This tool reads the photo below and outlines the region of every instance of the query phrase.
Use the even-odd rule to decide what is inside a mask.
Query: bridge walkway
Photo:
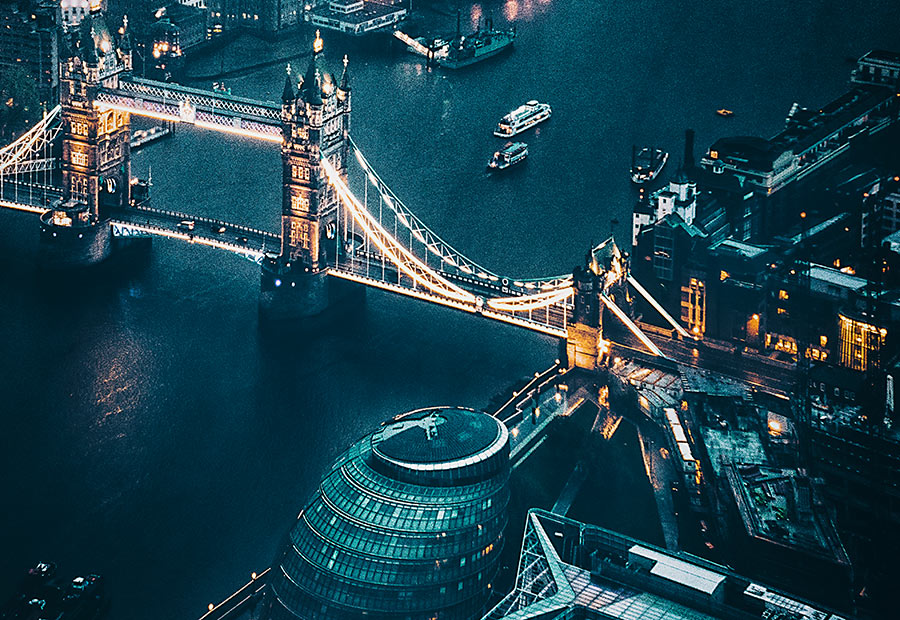
[[[271,232],[218,219],[143,206],[133,206],[111,213],[111,223],[114,235],[118,237],[138,237],[152,235],[174,238],[233,252],[260,263],[267,253],[280,253],[281,241],[279,236]]]

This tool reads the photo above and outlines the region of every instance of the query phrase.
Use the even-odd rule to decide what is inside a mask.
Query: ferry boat
[[[651,181],[657,177],[664,167],[669,157],[668,153],[658,148],[644,147],[638,153],[634,147],[632,155],[631,178],[633,183],[640,184]]]
[[[532,100],[510,112],[501,119],[493,133],[498,137],[508,138],[516,135],[550,118],[552,111],[550,105],[546,103],[540,103],[536,100]]]
[[[722,108],[724,109],[719,109],[715,112],[720,116],[725,117],[731,117],[735,114],[732,110],[726,109]]]
[[[488,164],[489,170],[501,170],[521,162],[528,156],[527,144],[520,142],[509,142],[500,150],[495,152]]]

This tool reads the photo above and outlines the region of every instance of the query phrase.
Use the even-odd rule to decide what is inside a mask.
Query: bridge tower
[[[594,371],[598,366],[602,348],[602,302],[600,296],[602,292],[602,278],[594,270],[588,267],[576,267],[573,273],[574,301],[574,310],[572,320],[568,327],[568,336],[566,344],[566,352],[569,368],[576,367]]]
[[[101,12],[101,2],[91,2],[91,14],[83,20],[73,49],[62,49],[60,67],[60,95],[62,131],[61,163],[63,198],[42,217],[43,261],[49,266],[75,266],[96,263],[107,257],[111,248],[111,233],[106,222],[108,209],[128,205],[130,197],[130,120],[127,112],[99,109],[95,102],[98,91],[105,87],[117,88],[120,75],[131,70],[131,51],[123,28],[117,37],[111,33]]]
[[[343,249],[339,239],[338,221],[340,204],[335,191],[330,186],[320,163],[325,158],[345,177],[350,148],[351,91],[346,56],[341,77],[337,78],[325,68],[322,56],[323,42],[317,30],[311,62],[295,91],[289,72],[282,95],[282,182],[281,253],[276,257],[269,257],[263,262],[260,305],[261,312],[268,318],[295,318],[320,314],[338,297],[347,294],[348,283],[331,281],[326,276],[327,267]]]

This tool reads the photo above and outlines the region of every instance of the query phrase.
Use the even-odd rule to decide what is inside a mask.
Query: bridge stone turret
[[[573,272],[574,310],[571,322],[568,326],[568,336],[566,344],[566,352],[569,366],[592,370],[597,368],[600,356],[602,336],[602,303],[600,297],[602,290],[602,278],[588,266],[586,267],[576,267]]]
[[[99,262],[108,256],[111,246],[111,234],[106,220],[110,209],[128,205],[130,198],[130,121],[128,112],[100,109],[95,102],[100,88],[116,88],[121,74],[131,71],[131,52],[123,29],[117,37],[111,33],[100,10],[100,3],[92,3],[90,15],[82,23],[73,47],[62,49],[60,68],[60,95],[62,134],[61,164],[63,196],[42,218],[43,261],[49,266],[78,266]]]
[[[268,257],[263,263],[260,309],[268,318],[293,318],[316,315],[324,311],[347,284],[329,281],[325,274],[329,264],[333,264],[336,254],[343,251],[338,223],[339,219],[339,199],[327,180],[320,162],[326,158],[338,172],[345,176],[350,147],[351,90],[346,56],[342,75],[339,80],[325,68],[322,56],[322,39],[317,31],[310,65],[295,90],[289,73],[282,94],[282,183],[283,187],[281,228],[282,243],[280,255]]]
[[[569,366],[592,370],[596,369],[606,351],[603,336],[604,295],[612,302],[622,303],[627,300],[627,285],[628,267],[626,258],[622,254],[611,237],[592,249],[585,259],[585,265],[577,268],[573,271],[574,305],[572,320],[568,327],[568,336],[566,344],[566,352]]]

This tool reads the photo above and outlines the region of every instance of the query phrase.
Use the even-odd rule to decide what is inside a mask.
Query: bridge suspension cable
[[[531,311],[546,308],[564,302],[575,293],[572,286],[542,292],[532,295],[514,297],[496,298],[488,299],[486,303],[491,308],[495,310],[517,312]]]
[[[616,305],[614,301],[605,294],[601,294],[601,298],[604,303],[620,321],[622,321],[639,340],[645,346],[656,356],[666,357],[657,346],[630,318],[623,310]]]
[[[499,275],[471,260],[451,246],[429,228],[390,188],[382,179],[367,160],[358,146],[351,138],[350,142],[357,160],[364,172],[367,180],[379,193],[384,203],[394,214],[398,222],[410,231],[413,237],[422,244],[445,264],[467,275],[495,283],[499,282],[508,287],[520,289],[525,294],[535,290],[545,291],[570,287],[572,280],[571,275],[565,275],[532,279],[512,278]]]
[[[472,303],[476,303],[476,296],[440,276],[394,239],[355,197],[332,164],[323,158],[321,162],[330,183],[336,191],[343,204],[366,235],[394,265],[420,285],[432,292],[457,301]]]
[[[33,127],[15,141],[0,150],[0,173],[4,173],[10,167],[20,163],[28,154],[52,141],[60,130],[60,126],[53,127],[52,123],[57,120],[61,108],[58,104]],[[49,159],[43,156],[42,160]]]
[[[0,149],[0,206],[34,213],[42,213],[47,210],[48,201],[60,196],[61,192],[54,182],[54,173],[59,164],[54,145],[62,127],[60,121],[60,106],[56,106],[44,115],[42,119],[16,140]]]
[[[657,310],[664,319],[682,336],[696,339],[696,337],[687,332],[651,295],[634,277],[628,274],[627,280],[640,295],[651,304],[652,307]]]

